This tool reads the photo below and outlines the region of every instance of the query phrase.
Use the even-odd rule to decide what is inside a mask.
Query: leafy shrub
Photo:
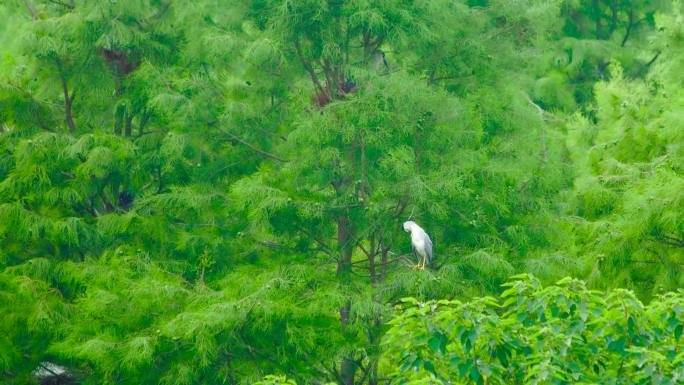
[[[395,362],[395,374],[403,383],[418,384],[437,383],[468,384],[673,384],[684,382],[684,344],[681,338],[684,325],[684,290],[661,295],[645,306],[631,291],[620,289],[602,292],[587,289],[583,281],[566,278],[551,286],[545,287],[531,275],[521,274],[505,285],[507,289],[498,298],[484,297],[465,302],[445,300],[422,303],[410,298],[404,299],[385,339],[387,366]]]

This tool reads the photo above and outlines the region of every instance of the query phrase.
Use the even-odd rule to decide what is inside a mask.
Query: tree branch
[[[322,250],[332,257],[336,259],[337,259],[338,255],[338,254],[331,249],[327,244],[319,239],[315,236],[308,230],[300,226],[298,226],[300,230],[301,231],[305,233],[308,237],[312,239],[321,246]]]
[[[361,249],[364,254],[370,258],[370,252],[366,250],[364,246],[360,242],[356,245]],[[361,261],[359,262],[364,262],[362,261]]]
[[[38,365],[43,369],[49,372],[50,373],[54,376],[59,377],[60,375],[52,370],[41,362],[39,362]]]
[[[661,239],[659,239],[659,241],[668,245],[677,247],[684,248],[684,239],[678,238],[671,236],[663,235]]]
[[[669,262],[665,262],[657,260],[626,260],[626,262],[631,263],[655,264],[665,264],[677,266],[684,266],[684,263]]]
[[[217,127],[218,130],[230,137],[230,139],[241,144],[258,153],[268,158],[281,162],[286,162],[286,160],[275,155],[260,149],[246,141],[224,129],[220,127]]]
[[[635,10],[631,9],[630,10],[628,18],[628,24],[625,35],[624,36],[621,43],[621,47],[624,47],[629,38],[634,25],[634,11]]]
[[[361,363],[360,359],[359,361],[354,361],[357,367],[361,369],[363,373],[362,377],[361,375],[360,377],[356,383],[356,385],[362,385],[368,376],[369,372],[370,371],[366,370]]]
[[[70,132],[75,132],[76,128],[73,119],[72,111],[73,101],[75,97],[75,91],[70,94],[68,87],[68,82],[61,62],[59,59],[55,59],[55,63],[57,68],[62,85],[64,100],[65,98],[65,121]]]
[[[650,67],[657,59],[661,54],[663,52],[660,50],[658,50],[652,59],[647,62],[645,66],[646,66],[646,68]]]
[[[73,10],[75,7],[73,3],[66,3],[59,0],[49,0],[51,3],[65,7],[71,10]]]
[[[39,20],[39,15],[37,10],[31,0],[24,0],[24,4],[31,14],[32,18],[35,20]]]
[[[364,131],[362,129],[359,134],[360,148],[360,159],[361,177],[359,189],[359,194],[361,199],[363,203],[367,203],[365,201],[367,196],[366,185],[367,174],[366,165],[367,161],[366,158],[366,148],[364,135]]]
[[[386,261],[380,263],[376,263],[376,266],[385,266],[402,260],[411,262],[410,256],[411,257],[409,254],[402,254],[395,258],[390,260],[386,260]],[[360,264],[368,261],[368,259],[363,259],[365,260],[356,261],[352,262],[352,265],[360,265]]]
[[[309,73],[311,79],[314,85],[318,91],[325,94],[329,97],[331,95],[327,95],[325,90],[317,76],[310,62],[306,60],[303,54],[298,36],[294,39],[294,44],[297,55],[308,73]]]

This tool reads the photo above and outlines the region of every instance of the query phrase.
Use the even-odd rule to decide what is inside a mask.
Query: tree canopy
[[[684,3],[680,1],[572,0],[417,0],[185,1],[7,0],[0,3],[0,363],[3,383],[154,384],[311,384],[370,385],[402,383],[598,383],[671,384],[683,382],[680,349],[684,241]],[[410,218],[426,229],[434,243],[434,263],[428,270],[415,269],[410,239],[400,225]]]

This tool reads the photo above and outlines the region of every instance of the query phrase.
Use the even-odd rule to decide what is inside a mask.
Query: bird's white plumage
[[[411,240],[414,253],[419,260],[423,260],[423,265],[425,262],[430,263],[432,258],[432,241],[426,232],[418,225],[412,221],[408,221],[403,224],[404,230],[411,233]]]

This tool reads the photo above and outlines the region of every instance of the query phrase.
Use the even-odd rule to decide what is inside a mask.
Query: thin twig
[[[324,242],[320,240],[311,233],[311,232],[304,228],[300,226],[299,229],[312,239],[321,246],[322,250],[332,257],[337,258],[337,253],[336,253]]]
[[[233,140],[268,158],[282,162],[286,162],[286,160],[278,156],[262,150],[248,142],[220,127],[217,127],[219,131],[229,136]]]

